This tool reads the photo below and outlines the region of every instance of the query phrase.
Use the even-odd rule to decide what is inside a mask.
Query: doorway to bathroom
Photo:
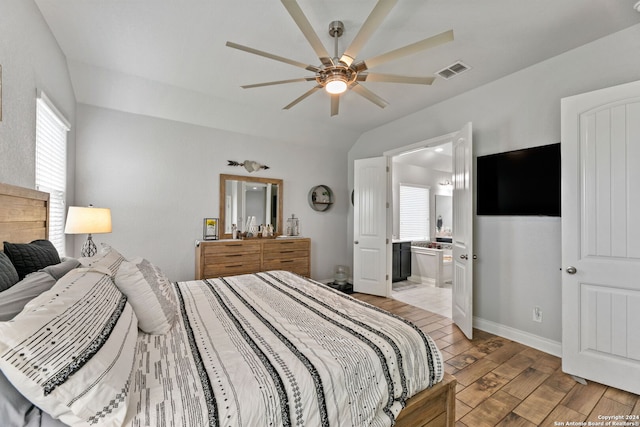
[[[393,157],[412,151],[417,152],[451,141],[452,187],[452,234],[451,241],[452,277],[451,294],[452,320],[470,340],[473,335],[473,262],[476,257],[473,253],[473,168],[472,125],[469,121],[459,130],[453,133],[385,152],[381,156],[354,160],[354,185],[353,272],[354,291],[392,297],[392,247],[393,234],[400,234],[400,224],[394,233],[394,219],[399,217],[393,214],[394,191],[392,187]],[[425,241],[428,246],[434,244],[430,249],[438,249],[437,241],[433,242],[431,236]],[[401,243],[413,245],[413,238]],[[429,224],[437,223],[433,218],[429,218]],[[404,164],[394,169],[405,169]]]
[[[452,141],[448,141],[441,144],[409,149],[391,157],[392,165],[392,233],[394,249],[394,269],[403,269],[402,273],[397,275],[394,270],[391,296],[396,299],[446,317],[452,318],[452,242],[453,220],[452,210],[453,172]],[[406,253],[409,247],[411,253]]]

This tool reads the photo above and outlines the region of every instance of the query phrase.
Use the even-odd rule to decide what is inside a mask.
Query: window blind
[[[417,241],[430,239],[429,228],[429,188],[415,185],[400,184],[399,203],[399,234],[401,239]]]
[[[49,217],[49,239],[56,248],[61,256],[65,256],[65,240],[64,229],[65,215],[66,181],[67,133],[71,126],[44,93],[40,92],[37,99],[36,110],[36,187],[39,191],[48,192],[50,196]]]

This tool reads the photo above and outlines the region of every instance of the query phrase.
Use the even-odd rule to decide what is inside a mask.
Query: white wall
[[[472,121],[475,156],[560,142],[560,98],[640,79],[640,24],[632,27],[518,72],[411,115],[375,129],[361,136],[349,153],[349,188],[353,188],[353,160],[363,158],[381,156],[383,152],[456,131],[467,122]],[[475,252],[479,258],[475,265],[474,311],[481,323],[510,328],[558,344],[561,339],[561,231],[559,218],[499,217],[475,217]],[[532,308],[537,304],[543,309],[543,323],[532,323]],[[352,229],[350,225],[347,246],[351,250]],[[438,84],[456,84],[454,79]]]
[[[3,0],[0,13],[0,64],[2,68],[2,121],[0,121],[0,182],[31,188],[35,188],[35,127],[36,89],[44,90],[71,124],[75,124],[75,99],[65,58],[33,0]],[[68,134],[69,148],[68,167],[69,175],[69,182],[73,181],[75,136],[73,130]],[[73,194],[67,194],[72,198]]]
[[[219,217],[219,173],[249,175],[243,168],[227,166],[227,160],[255,160],[271,168],[250,175],[284,179],[284,217],[290,217],[292,213],[301,219],[301,234],[312,239],[311,277],[322,280],[332,278],[334,265],[347,263],[344,241],[347,228],[346,220],[348,205],[346,149],[336,150],[305,147],[226,131],[78,104],[76,194],[76,205],[91,204],[112,209],[113,233],[94,236],[94,240],[111,244],[127,257],[142,256],[159,266],[173,281],[194,279],[195,257],[194,241],[202,238],[202,222],[204,217]],[[318,184],[329,185],[336,196],[336,202],[328,212],[315,212],[308,206],[307,197],[310,188]],[[76,239],[76,254],[85,236]]]

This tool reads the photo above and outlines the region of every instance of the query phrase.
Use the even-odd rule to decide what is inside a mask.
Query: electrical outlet
[[[533,309],[533,321],[542,323],[542,310],[539,306],[535,306]]]

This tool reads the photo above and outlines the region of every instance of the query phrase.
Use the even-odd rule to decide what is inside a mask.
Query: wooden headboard
[[[41,191],[0,183],[0,251],[2,248],[1,243],[5,241],[13,243],[27,243],[37,239],[48,239],[49,233],[49,194]]]

